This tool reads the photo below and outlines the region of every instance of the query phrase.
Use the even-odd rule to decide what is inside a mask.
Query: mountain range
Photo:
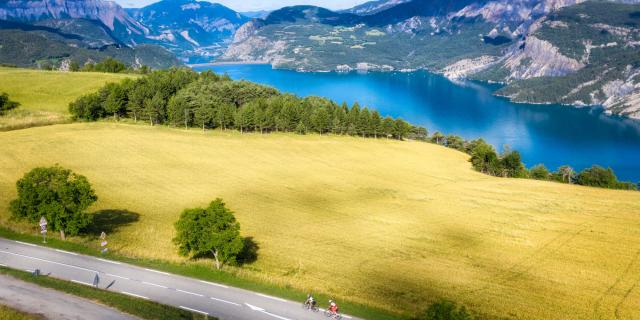
[[[93,60],[100,60],[106,57],[105,51],[132,66],[145,64],[158,68],[184,63],[207,62],[220,55],[232,39],[236,29],[251,19],[220,4],[190,0],[164,0],[140,9],[124,9],[114,2],[101,0],[9,0],[0,2],[0,52],[6,52],[0,58],[0,63],[13,64],[21,66],[59,65],[66,59],[78,60],[82,63]],[[30,39],[28,43],[20,39]]]
[[[0,2],[0,62],[23,66],[60,65],[65,60],[92,61],[114,56],[133,66],[144,64],[159,68],[182,63],[201,63],[213,61],[267,62],[275,67],[304,71],[410,71],[423,69],[442,74],[452,79],[471,79],[505,84],[495,93],[517,102],[554,103],[573,105],[602,105],[610,113],[640,119],[640,0],[597,1],[577,0],[379,0],[368,2],[347,10],[336,11],[314,6],[292,6],[269,12],[239,13],[219,4],[193,0],[164,0],[142,8],[124,9],[113,2],[101,0],[9,0]]]
[[[255,19],[238,28],[233,43],[220,60],[235,61],[264,61],[277,67],[305,71],[409,71],[423,69],[443,74],[452,79],[465,78],[506,84],[496,93],[518,102],[553,103],[576,105],[603,105],[607,112],[640,119],[640,1],[530,0],[382,0],[366,3],[349,10],[334,12],[323,8],[308,6],[289,7],[273,12],[264,19]]]

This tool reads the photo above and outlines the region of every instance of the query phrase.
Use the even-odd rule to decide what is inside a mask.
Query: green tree
[[[295,130],[296,133],[299,134],[303,135],[306,134],[307,130],[307,128],[301,120],[296,127]]]
[[[382,122],[382,118],[379,113],[378,111],[374,110],[371,114],[370,128],[371,132],[377,140],[379,133],[380,135],[383,131]]]
[[[325,107],[320,107],[315,109],[311,117],[311,120],[313,125],[313,129],[320,133],[320,135],[329,130],[330,124],[330,115],[328,111]]]
[[[14,218],[26,220],[35,224],[42,216],[46,217],[49,227],[55,231],[60,231],[61,239],[65,240],[65,234],[75,235],[88,226],[92,221],[92,216],[84,211],[96,201],[97,197],[88,180],[84,176],[76,174],[71,171],[58,166],[46,168],[42,167],[36,168],[27,173],[16,183],[18,198],[10,202],[10,209]]]
[[[508,177],[518,178],[522,178],[526,177],[526,169],[523,164],[519,152],[511,150],[506,150],[502,155],[500,161],[503,171],[502,175]]]
[[[20,104],[17,102],[12,101],[9,99],[9,95],[6,93],[1,93],[0,96],[0,115],[4,114],[7,111],[17,108]]]
[[[537,180],[549,180],[550,178],[550,173],[549,171],[544,164],[539,164],[531,168],[530,173],[530,177]]]
[[[394,133],[395,137],[399,140],[403,140],[408,134],[411,128],[409,124],[403,120],[399,118],[394,121]]]
[[[576,182],[578,184],[588,186],[592,186],[604,188],[617,188],[618,182],[617,178],[611,168],[604,168],[600,166],[595,165],[591,167],[584,170],[578,174]]]
[[[440,145],[444,145],[446,142],[446,138],[443,134],[439,132],[435,132],[432,136],[432,142],[433,142]]]
[[[390,117],[388,116],[384,118],[382,125],[382,131],[384,135],[387,139],[394,134],[394,120]]]
[[[123,114],[126,110],[127,102],[127,93],[124,87],[124,82],[123,85],[113,84],[115,85],[105,87],[108,91],[106,99],[104,104],[104,108],[107,113],[113,114],[114,120],[117,120],[119,115]]]
[[[471,151],[471,158],[470,160],[473,166],[476,170],[486,174],[497,175],[500,173],[500,163],[494,147],[481,140],[474,146],[474,147]]]
[[[101,102],[100,96],[96,93],[84,95],[69,104],[69,111],[74,119],[81,119],[85,120],[94,121],[104,116],[105,112],[103,104]]]
[[[174,225],[177,233],[173,241],[178,247],[179,253],[183,256],[190,256],[194,257],[205,255],[211,253],[214,257],[216,269],[220,269],[223,264],[236,262],[236,258],[243,248],[243,240],[240,234],[240,225],[236,220],[232,211],[226,207],[222,199],[218,198],[210,203],[207,208],[184,209],[178,221]]]
[[[458,136],[454,135],[448,135],[446,138],[446,146],[450,148],[462,151],[464,151],[465,143],[464,139]]]
[[[109,73],[118,73],[122,72],[126,70],[126,65],[121,62],[110,57],[109,57],[98,63],[93,66],[93,71]]]
[[[473,318],[467,311],[465,307],[463,306],[458,307],[455,303],[450,301],[445,300],[438,302],[434,303],[422,314],[417,317],[417,320],[472,320]]]
[[[150,99],[146,99],[144,103],[144,111],[147,117],[149,118],[151,126],[160,123],[161,119],[164,114],[164,105],[165,103],[160,92],[158,92]]]

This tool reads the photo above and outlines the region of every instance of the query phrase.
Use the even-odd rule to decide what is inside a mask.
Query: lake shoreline
[[[186,66],[190,68],[195,68],[210,67],[219,66],[240,65],[272,65],[268,62],[264,61],[224,61],[220,62],[212,62],[208,63],[192,64],[187,64]]]

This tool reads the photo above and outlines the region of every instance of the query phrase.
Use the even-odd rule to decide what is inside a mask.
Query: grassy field
[[[20,102],[22,109],[34,111],[47,111],[65,114],[68,113],[68,104],[79,96],[96,90],[108,82],[117,82],[133,75],[77,72],[67,72],[45,71],[16,68],[4,68],[0,67],[0,92],[7,92],[12,100]]]
[[[20,102],[21,107],[0,117],[0,131],[14,130],[29,127],[68,122],[68,104],[80,95],[96,90],[108,82],[116,82],[133,75],[110,74],[100,73],[42,71],[26,69],[0,67],[0,92],[7,92],[12,100]]]
[[[35,315],[33,315],[16,310],[9,307],[8,306],[0,305],[0,320],[36,320],[43,319],[45,318]]]
[[[442,296],[459,302],[484,315],[525,319],[627,319],[640,318],[640,193],[587,188],[539,181],[494,178],[472,171],[465,154],[431,144],[328,136],[267,135],[192,131],[109,123],[90,123],[52,126],[0,133],[0,224],[34,233],[34,229],[8,221],[8,202],[15,197],[15,182],[30,168],[58,163],[89,177],[101,200],[92,208],[105,219],[120,211],[120,225],[109,223],[110,248],[123,255],[182,262],[171,242],[173,225],[183,208],[204,205],[219,196],[235,211],[245,236],[252,237],[259,247],[257,262],[232,271],[242,276],[302,290],[314,291],[395,312],[416,312]],[[96,247],[95,235],[74,240]]]

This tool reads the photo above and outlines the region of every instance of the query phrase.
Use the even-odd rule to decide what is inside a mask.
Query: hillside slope
[[[0,222],[26,231],[34,228],[8,222],[7,202],[15,196],[15,181],[33,167],[57,163],[89,177],[100,199],[91,210],[127,210],[139,215],[139,220],[118,227],[109,234],[110,249],[131,256],[182,261],[170,239],[175,235],[172,225],[184,208],[204,205],[219,196],[235,211],[245,236],[251,237],[259,246],[257,262],[235,270],[244,276],[309,291],[327,293],[340,300],[347,299],[393,311],[413,313],[440,297],[452,298],[489,317],[510,317],[522,319],[581,319],[595,317],[612,320],[617,314],[625,318],[640,317],[640,292],[636,285],[640,268],[637,257],[640,247],[640,195],[635,192],[620,192],[525,180],[494,178],[472,171],[465,154],[427,143],[321,136],[240,134],[235,132],[208,132],[106,123],[94,123],[50,126],[0,133],[0,194]],[[75,240],[97,246],[91,238]]]

